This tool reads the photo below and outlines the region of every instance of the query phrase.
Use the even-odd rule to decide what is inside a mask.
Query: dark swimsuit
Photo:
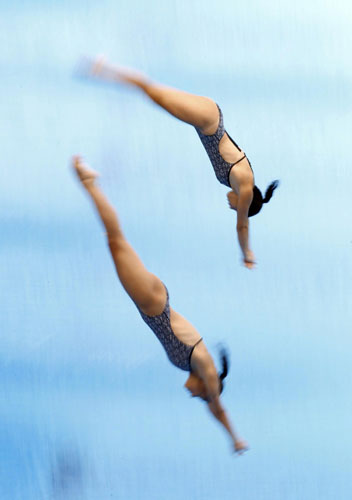
[[[231,188],[229,177],[232,168],[246,157],[245,152],[240,159],[233,163],[226,162],[221,155],[219,151],[219,145],[220,141],[226,132],[230,140],[239,151],[242,151],[239,147],[226,131],[224,127],[222,111],[217,104],[219,112],[219,125],[214,135],[206,135],[201,132],[199,128],[195,127],[196,130],[200,138],[212,164],[216,176],[219,182]],[[247,159],[251,168],[252,169],[251,165],[248,159]]]
[[[153,316],[149,316],[142,312],[137,305],[137,308],[142,318],[145,322],[152,330],[163,346],[171,363],[182,370],[191,372],[191,357],[194,349],[202,340],[202,338],[197,341],[193,346],[188,345],[179,340],[174,333],[171,326],[170,315],[169,296],[167,288],[165,286],[167,297],[165,307],[163,311],[160,315]]]

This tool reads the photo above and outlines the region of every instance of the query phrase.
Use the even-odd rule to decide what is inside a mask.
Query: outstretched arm
[[[198,371],[205,385],[206,390],[208,407],[213,416],[214,416],[223,427],[228,434],[233,444],[235,452],[241,454],[245,452],[248,447],[247,443],[238,437],[234,429],[220,400],[219,385],[219,378],[215,368],[216,367],[208,363],[204,357],[204,362],[198,363]]]
[[[249,226],[248,211],[252,201],[253,195],[252,188],[243,188],[240,192],[238,199],[237,208],[237,232],[239,244],[242,251],[243,257],[243,262],[245,266],[249,269],[254,268],[255,264],[255,258],[253,253],[250,249],[249,244]]]
[[[247,443],[239,438],[236,433],[231,424],[225,410],[221,404],[219,396],[208,403],[208,407],[213,415],[225,429],[229,435],[233,443],[234,449],[236,453],[243,454],[248,448]]]

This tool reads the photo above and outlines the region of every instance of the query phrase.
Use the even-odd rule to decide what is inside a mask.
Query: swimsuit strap
[[[189,360],[190,372],[192,372],[191,365],[191,360],[194,349],[202,340],[203,342],[203,338],[200,338],[194,345],[191,349],[189,356]]]
[[[246,154],[244,152],[244,155],[238,160],[234,163],[233,162],[232,167],[236,165],[240,162],[245,158],[246,158]]]
[[[193,349],[204,339],[202,338],[201,338],[194,344]]]

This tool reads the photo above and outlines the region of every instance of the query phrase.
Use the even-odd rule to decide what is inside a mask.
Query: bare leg
[[[201,129],[202,132],[208,135],[215,133],[219,122],[219,112],[216,104],[211,98],[196,95],[153,82],[143,74],[133,70],[108,64],[103,59],[99,59],[90,66],[90,74],[108,81],[118,81],[138,88],[144,92],[153,101],[178,119]]]
[[[166,292],[161,280],[151,273],[147,271],[140,259],[123,235],[116,213],[114,209],[96,183],[97,173],[91,170],[84,165],[79,157],[74,157],[73,164],[75,170],[82,184],[91,198],[94,204],[102,222],[106,228],[109,247],[116,269],[119,278],[124,288],[133,301],[147,314],[152,316],[160,314],[164,309],[166,298]]]

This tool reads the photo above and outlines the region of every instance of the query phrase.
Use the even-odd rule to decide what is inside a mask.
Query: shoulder
[[[217,375],[215,364],[213,359],[206,347],[204,340],[195,347],[192,354],[191,363],[192,370],[197,374],[203,379],[210,376]]]
[[[241,162],[233,166],[230,172],[230,183],[232,188],[236,187],[236,193],[240,191],[247,188],[252,190],[254,185],[254,177],[253,172],[246,157],[245,156]]]

